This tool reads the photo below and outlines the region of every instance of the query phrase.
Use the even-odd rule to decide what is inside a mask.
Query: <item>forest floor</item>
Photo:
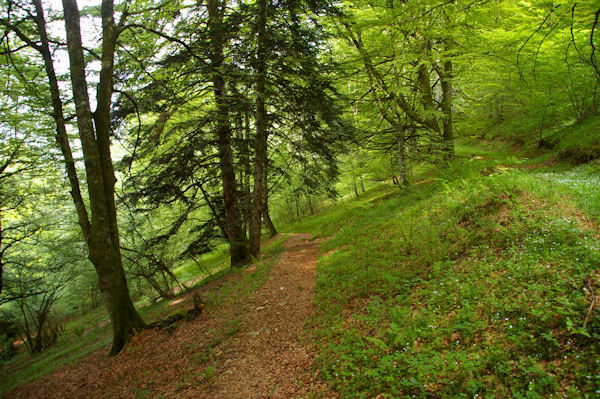
[[[310,234],[290,234],[285,236],[285,250],[247,268],[241,272],[203,286],[198,290],[209,306],[193,320],[163,330],[153,329],[137,335],[124,351],[116,357],[106,358],[104,350],[94,352],[73,366],[65,367],[9,393],[8,398],[245,398],[334,397],[314,366],[315,349],[304,325],[314,311],[317,247]],[[173,303],[178,307],[191,305],[191,293]]]
[[[66,354],[58,350],[4,364],[0,371],[0,393],[4,382],[9,398],[313,398],[456,397],[597,398],[600,394],[600,271],[600,161],[574,166],[544,153],[529,159],[500,144],[477,141],[457,146],[457,162],[444,168],[426,164],[415,166],[412,185],[401,189],[382,182],[355,196],[321,207],[292,225],[282,226],[287,232],[264,244],[262,261],[218,275],[196,289],[207,307],[195,318],[138,334],[119,356],[106,358],[107,347],[92,352],[69,366],[59,363]],[[141,310],[147,321],[161,319],[193,307],[192,292]],[[60,348],[82,345],[107,345],[109,325],[82,335],[65,333]],[[44,372],[30,373],[39,363]]]

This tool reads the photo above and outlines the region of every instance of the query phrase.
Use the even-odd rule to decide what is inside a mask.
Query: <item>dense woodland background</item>
[[[597,165],[592,162],[600,156],[600,8],[595,0],[530,0],[241,1],[144,1],[85,3],[0,0],[0,224],[0,327],[3,348],[0,355],[8,365],[21,364],[34,355],[73,339],[92,349],[106,344],[106,333],[87,334],[108,313],[112,337],[111,356],[120,352],[132,336],[154,321],[146,308],[260,258],[260,241],[281,231],[309,231],[321,237],[337,234],[324,250],[350,246],[357,253],[325,262],[317,284],[317,299],[329,311],[321,323],[335,326],[340,304],[359,298],[375,298],[381,306],[360,320],[383,331],[371,340],[356,342],[349,332],[324,333],[322,369],[335,388],[348,397],[386,392],[399,396],[414,392],[423,376],[435,375],[437,352],[421,353],[420,366],[393,358],[369,366],[373,348],[389,354],[408,350],[391,336],[404,336],[409,343],[425,324],[444,328],[444,321],[423,316],[413,332],[399,332],[407,314],[382,314],[376,322],[368,318],[394,306],[386,302],[425,285],[452,281],[439,273],[452,265],[518,253],[540,253],[539,265],[586,258],[585,267],[569,272],[578,281],[564,284],[582,295],[547,292],[507,311],[520,320],[523,306],[538,309],[539,342],[526,344],[523,337],[510,341],[523,351],[545,348],[548,364],[570,350],[597,357],[600,322],[594,312],[598,253],[594,243],[556,253],[554,247],[525,251],[527,231],[542,231],[566,215],[535,215],[530,224],[525,221],[533,210],[544,208],[533,197],[538,194],[549,205],[577,195],[560,190],[578,190],[581,208],[592,225],[597,222]],[[450,355],[464,374],[441,377],[438,388],[444,394],[485,392],[492,385],[502,392],[597,393],[600,386],[598,365],[576,361],[564,372],[509,362],[498,347],[484,352],[494,379],[481,379],[476,358],[457,349]],[[573,235],[555,226],[561,244],[597,238],[597,230]],[[574,337],[569,345],[550,331],[558,325]],[[569,311],[544,308],[554,294]],[[399,363],[419,374],[391,377]],[[520,295],[524,289],[516,283],[497,297]],[[417,266],[409,272],[396,270],[400,258]],[[491,216],[503,209],[512,215],[509,223]],[[381,226],[401,214],[406,218],[388,230]],[[453,270],[452,278],[471,280],[470,272]],[[523,371],[523,381],[511,381],[512,367]],[[476,316],[461,315],[471,333]],[[534,177],[527,171],[533,166],[547,168]],[[529,263],[521,257],[510,261],[517,268]],[[559,181],[540,187],[550,174]],[[437,299],[424,296],[420,299],[434,307]],[[440,287],[446,297],[459,288]],[[370,215],[372,203],[387,203]],[[398,298],[400,313],[411,307]],[[327,358],[342,360],[344,367],[327,362]],[[557,318],[543,322],[544,314],[559,314]],[[584,188],[578,186],[583,175],[590,179]],[[2,387],[10,390],[21,383],[15,381]],[[335,274],[326,265],[338,265]]]

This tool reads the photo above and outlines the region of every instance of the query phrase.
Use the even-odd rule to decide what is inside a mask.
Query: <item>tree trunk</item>
[[[263,222],[265,226],[269,232],[270,237],[275,237],[278,233],[270,217],[268,202],[269,198],[268,192],[269,194],[268,179],[267,181],[268,175],[268,159],[265,165],[263,179],[263,188],[264,186],[263,195]]]
[[[99,251],[95,248],[93,252],[90,245],[90,258],[96,267],[99,277],[99,284],[109,316],[111,320],[113,329],[113,342],[109,355],[116,355],[127,344],[134,333],[142,330],[146,325],[137,312],[134,306],[130,296],[121,261],[120,252],[108,250],[104,248]]]
[[[45,19],[41,2],[41,0],[34,0],[36,11],[34,18],[40,38],[40,43],[38,50],[42,56],[48,80],[53,110],[53,118],[56,124],[56,139],[62,153],[71,190],[71,194],[78,216],[78,222],[81,228],[84,239],[88,242],[90,225],[89,216],[84,201],[82,197],[74,160],[70,146],[66,128],[62,102],[57,79],[49,46]]]
[[[454,143],[453,117],[452,112],[452,103],[453,87],[452,83],[453,69],[451,59],[444,62],[444,72],[441,78],[442,96],[441,108],[444,114],[443,130],[444,150],[448,158],[453,158],[455,154]]]
[[[247,109],[244,114],[244,180],[243,185],[244,207],[245,221],[249,231],[252,215],[252,199],[251,184],[252,172],[250,138],[251,137],[250,130],[250,115]]]
[[[430,80],[429,71],[425,64],[421,64],[418,70],[418,79],[421,92],[421,100],[425,113],[425,124],[432,130],[437,133],[440,133],[440,128],[437,120],[434,114],[435,108]]]
[[[301,220],[300,218],[299,201],[299,194],[297,191],[294,193],[295,197],[295,207],[297,220],[300,224]]]
[[[266,84],[266,64],[265,60],[266,40],[266,0],[257,0],[257,28],[258,34],[257,47],[257,51],[256,106],[256,137],[254,167],[254,183],[252,213],[252,217],[250,223],[250,255],[257,259],[260,259],[260,246],[261,224],[263,200],[263,168],[266,160],[267,144],[267,135],[265,99],[266,92],[265,88]]]
[[[235,173],[234,169],[231,139],[232,134],[229,118],[229,106],[227,97],[226,86],[222,71],[224,58],[223,51],[223,43],[224,29],[222,22],[224,10],[220,9],[218,0],[207,0],[209,19],[209,34],[211,45],[211,52],[210,57],[212,68],[212,77],[213,89],[217,108],[216,115],[218,148],[221,172],[225,212],[225,222],[230,248],[231,266],[240,267],[247,263],[247,240],[242,228],[242,221],[237,199]]]
[[[408,186],[407,169],[405,158],[405,140],[404,135],[398,136],[398,163],[400,175],[399,180],[399,185]]]
[[[95,267],[99,277],[99,284],[113,327],[113,344],[109,355],[117,354],[129,340],[132,335],[146,326],[135,309],[129,293],[122,264],[114,196],[114,185],[116,180],[110,154],[110,106],[113,87],[112,78],[117,32],[113,19],[113,5],[111,0],[103,0],[101,9],[103,33],[102,46],[102,64],[97,96],[97,111],[92,115],[89,101],[80,29],[80,15],[75,0],[63,0],[63,4],[70,65],[70,73],[78,127],[83,153],[92,219],[87,234],[89,257]]]
[[[269,232],[270,237],[275,237],[278,233],[278,232],[270,217],[268,204],[268,200],[266,197],[263,204],[263,220],[264,224]]]

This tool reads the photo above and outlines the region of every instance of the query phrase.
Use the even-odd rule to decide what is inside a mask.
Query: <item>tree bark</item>
[[[266,43],[266,0],[257,0],[257,29],[258,33],[257,50],[256,107],[256,135],[254,169],[254,184],[252,210],[252,215],[250,223],[250,246],[249,244],[250,255],[257,259],[260,259],[260,246],[261,224],[263,200],[263,168],[266,160],[267,144],[267,134],[265,101],[266,73],[265,51]]]
[[[455,154],[454,143],[454,135],[453,122],[452,107],[453,87],[452,83],[453,71],[452,60],[447,60],[444,64],[444,71],[443,76],[440,77],[442,90],[442,96],[441,109],[444,114],[443,129],[444,150],[448,158],[453,158]]]
[[[207,0],[209,33],[211,48],[210,61],[211,59],[213,91],[216,103],[217,135],[225,212],[225,221],[230,249],[231,266],[240,267],[247,263],[247,238],[243,232],[241,215],[238,204],[236,192],[236,183],[232,150],[232,135],[229,117],[229,107],[225,81],[222,70],[224,58],[223,51],[223,38],[225,31],[222,23],[224,10],[221,8],[219,0]]]
[[[418,78],[421,94],[421,99],[425,114],[424,121],[425,119],[425,125],[435,132],[440,134],[440,127],[434,114],[435,110],[435,107],[433,99],[433,94],[430,81],[429,70],[425,64],[421,64],[418,70]]]
[[[75,0],[63,0],[63,6],[66,28],[71,80],[79,135],[81,142],[86,173],[91,213],[91,221],[86,239],[89,251],[89,258],[94,265],[99,277],[99,284],[113,327],[113,342],[110,355],[118,353],[129,341],[132,335],[146,326],[136,310],[130,297],[121,258],[114,192],[115,176],[110,153],[110,105],[113,88],[113,70],[117,31],[113,18],[113,0],[103,0],[101,9],[103,33],[102,44],[102,62],[97,97],[98,106],[94,115],[91,111],[88,94],[80,29],[80,17],[77,5]]]
[[[408,186],[407,169],[405,157],[405,146],[406,148],[405,140],[405,136],[401,135],[398,139],[398,163],[400,175],[399,178],[399,185]]]
[[[268,198],[264,197],[263,210],[263,220],[264,224],[269,232],[270,237],[275,237],[278,233],[278,232],[270,217],[268,203]]]
[[[83,199],[81,193],[80,186],[70,145],[67,133],[62,101],[60,97],[59,87],[49,46],[45,19],[41,2],[41,0],[34,0],[34,4],[36,11],[34,18],[41,44],[37,48],[43,58],[45,69],[47,75],[53,110],[53,118],[56,124],[56,139],[62,153],[65,164],[65,167],[71,190],[70,194],[73,200],[78,216],[78,222],[81,228],[86,243],[89,238],[90,223],[88,213]]]
[[[266,159],[263,174],[263,213],[262,211],[263,218],[263,222],[265,226],[269,232],[270,237],[277,236],[278,232],[275,226],[272,221],[269,211],[269,196],[268,173],[268,159]]]
[[[244,141],[243,172],[244,176],[243,185],[243,199],[244,197],[243,205],[244,221],[249,231],[252,215],[252,199],[251,184],[252,172],[251,155],[250,136],[251,138],[250,129],[250,117],[249,110],[244,111],[243,143]]]

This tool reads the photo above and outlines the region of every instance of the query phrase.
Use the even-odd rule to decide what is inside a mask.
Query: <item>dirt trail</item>
[[[200,316],[172,331],[162,330],[148,330],[137,336],[125,350],[114,358],[107,358],[102,350],[91,354],[72,367],[65,367],[9,393],[7,398],[181,398],[304,398],[311,397],[330,398],[335,397],[314,369],[314,350],[304,324],[314,311],[317,247],[308,234],[292,234],[285,244],[286,249],[270,272],[268,280],[251,294],[208,308]],[[256,266],[250,266],[240,275],[233,275],[201,287],[199,293],[205,294],[245,278]],[[240,331],[231,335],[224,333],[230,329],[234,320]],[[206,368],[215,368],[207,375]]]
[[[219,351],[224,352],[219,359],[217,372],[218,376],[203,397],[236,398],[288,398],[305,397],[311,392],[317,392],[328,397],[327,388],[319,379],[313,368],[314,351],[304,334],[304,324],[314,311],[314,300],[317,250],[315,242],[308,241],[310,234],[298,234],[292,236],[286,243],[286,250],[281,261],[272,269],[269,279],[254,295],[246,315],[242,316],[242,330]]]

